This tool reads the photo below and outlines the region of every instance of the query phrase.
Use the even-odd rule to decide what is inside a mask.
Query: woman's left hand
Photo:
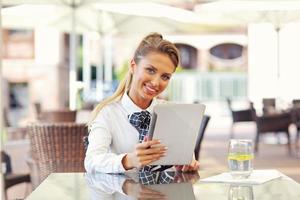
[[[179,165],[175,166],[176,170],[184,172],[187,172],[198,171],[200,167],[200,163],[196,160],[195,161],[194,157],[190,165]]]

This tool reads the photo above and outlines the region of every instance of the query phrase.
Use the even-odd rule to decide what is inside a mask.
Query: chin
[[[153,94],[150,94],[146,92],[144,92],[142,96],[143,96],[145,100],[151,100],[157,96],[159,95],[157,93]]]
[[[144,90],[143,90],[142,94],[143,92],[142,96],[146,99],[151,99],[151,101],[154,97],[158,96],[159,92],[158,94],[157,92],[153,93],[150,92],[146,89]]]

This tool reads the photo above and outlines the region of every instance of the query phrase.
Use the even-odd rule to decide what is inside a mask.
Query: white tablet
[[[149,132],[149,139],[160,139],[162,144],[168,147],[166,154],[166,156],[155,162],[151,163],[151,165],[183,165],[190,164],[192,160],[197,137],[200,127],[205,109],[205,106],[201,104],[179,104],[170,103],[166,104],[159,104],[155,106],[152,116],[151,121]]]

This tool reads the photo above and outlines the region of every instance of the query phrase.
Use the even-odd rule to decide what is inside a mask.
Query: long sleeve
[[[122,158],[126,155],[125,153],[119,154],[112,153],[110,147],[112,140],[111,128],[109,125],[109,119],[106,112],[101,112],[90,126],[89,141],[88,149],[87,149],[85,161],[85,168],[87,172],[92,173],[96,172],[109,173],[121,173],[126,172],[122,164]]]
[[[122,100],[108,104],[109,105],[104,106],[90,126],[89,143],[85,159],[85,168],[87,172],[92,173],[96,172],[109,173],[123,173],[126,171],[122,164],[122,160],[126,154],[135,150],[135,146],[139,143],[139,134],[136,128],[131,125],[128,120],[128,116],[133,113],[143,111],[138,107],[136,106],[128,96],[124,93]],[[147,110],[151,113],[154,105],[158,102],[153,100],[152,103]],[[128,171],[134,171],[137,169],[135,168]]]

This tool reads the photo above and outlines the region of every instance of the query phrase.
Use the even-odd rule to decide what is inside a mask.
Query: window
[[[3,57],[6,59],[34,59],[34,34],[33,30],[13,29],[4,29],[3,32]]]
[[[192,46],[191,46],[187,44],[175,44],[179,51],[180,55],[180,65],[185,69],[196,69],[197,67],[197,49]]]

